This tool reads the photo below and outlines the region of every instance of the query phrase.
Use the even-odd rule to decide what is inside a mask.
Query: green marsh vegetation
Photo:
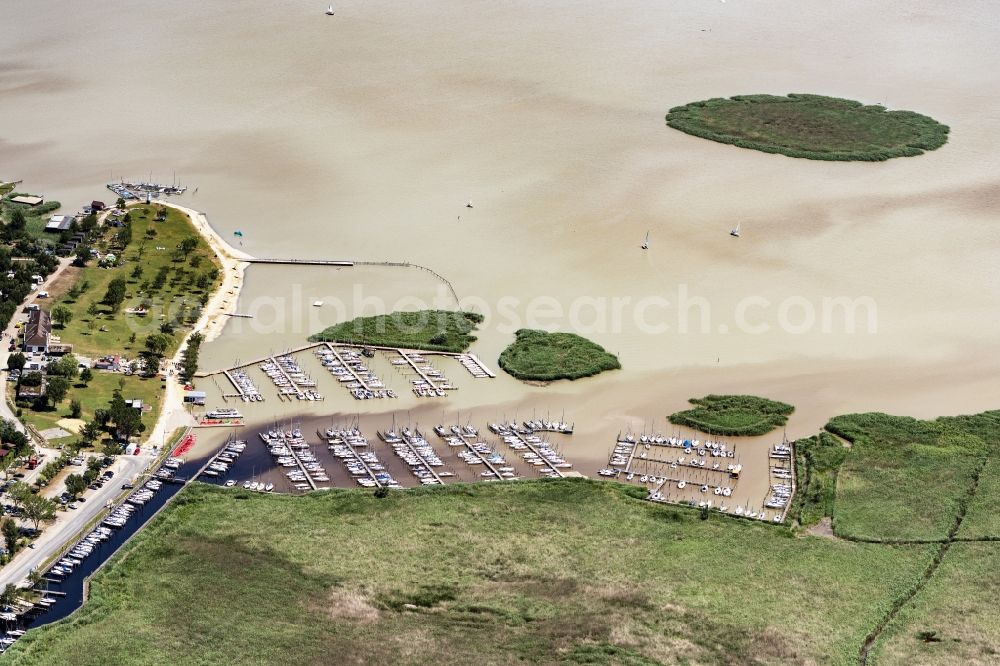
[[[364,345],[395,347],[459,353],[466,351],[476,338],[472,333],[484,318],[479,313],[441,310],[423,310],[411,312],[395,312],[384,315],[361,317],[329,327],[319,333],[310,336],[309,340],[316,342],[322,341]]]
[[[790,529],[713,515],[702,521],[694,511],[648,504],[623,485],[581,479],[453,486],[392,492],[381,500],[368,491],[335,491],[303,497],[266,496],[194,484],[94,578],[89,602],[75,616],[26,635],[4,657],[16,665],[132,663],[141,654],[143,663],[232,663],[313,664],[365,662],[425,664],[430,653],[442,664],[573,663],[622,664],[691,663],[856,663],[857,647],[888,606],[915,583],[932,555],[928,546],[887,546],[793,536]]]
[[[866,105],[855,101],[817,95],[791,94],[787,96],[747,95],[698,101],[671,109],[666,117],[667,125],[689,134],[714,141],[766,152],[807,159],[847,161],[881,161],[898,157],[919,155],[940,147],[947,142],[949,128],[929,117],[910,111],[889,111],[878,105]]]
[[[766,434],[785,425],[790,414],[794,411],[794,407],[788,404],[750,395],[713,395],[700,398],[693,398],[689,400],[693,408],[672,414],[668,417],[671,423],[691,428],[708,434],[728,436],[757,436]]]
[[[947,538],[957,516],[972,505],[974,522],[981,518],[984,527],[996,523],[986,516],[978,516],[976,509],[999,501],[995,495],[998,485],[988,476],[989,464],[1000,456],[1000,410],[971,416],[945,417],[927,421],[878,413],[854,414],[836,417],[825,428],[851,442],[851,449],[837,473],[837,486],[833,525],[838,536],[859,539],[884,540],[942,540]],[[980,481],[972,500],[968,495],[978,476]]]
[[[509,374],[521,380],[550,381],[562,379],[577,379],[595,375],[605,371],[622,368],[618,358],[600,346],[580,336],[569,333],[551,333],[539,330],[521,329],[516,332],[516,340],[502,352],[499,358],[499,366]]]

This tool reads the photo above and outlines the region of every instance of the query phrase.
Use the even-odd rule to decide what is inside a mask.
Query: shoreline
[[[194,425],[193,419],[185,408],[183,400],[183,388],[177,379],[176,368],[192,334],[198,332],[204,335],[203,343],[213,340],[223,331],[228,314],[238,301],[250,255],[234,248],[211,227],[205,214],[192,208],[160,200],[158,204],[176,209],[188,215],[192,226],[214,252],[221,265],[222,282],[211,295],[198,320],[183,338],[175,354],[169,361],[169,367],[159,414],[153,427],[143,442],[143,446],[156,446],[157,442],[165,442],[168,434],[176,428]]]

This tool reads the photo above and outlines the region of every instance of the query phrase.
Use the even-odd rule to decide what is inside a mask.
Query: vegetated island
[[[540,381],[552,381],[562,379],[577,379],[595,375],[608,370],[621,369],[619,359],[600,346],[580,336],[570,333],[550,333],[545,331],[529,329],[521,329],[516,332],[516,340],[502,352],[499,358],[499,366],[509,374],[521,380]]]
[[[411,312],[395,312],[385,315],[361,317],[329,327],[319,333],[310,336],[309,340],[315,342],[336,342],[352,344],[407,348],[458,353],[465,352],[476,338],[472,333],[484,319],[481,314],[470,312],[438,310],[424,310]]]
[[[709,434],[728,436],[757,436],[766,434],[785,424],[794,407],[788,404],[750,395],[713,395],[700,398],[693,398],[688,401],[696,407],[687,410],[676,412],[668,417],[671,423],[692,428]]]
[[[947,142],[949,127],[921,114],[903,110],[888,111],[882,105],[866,105],[858,101],[808,94],[791,94],[787,96],[749,95],[710,99],[672,108],[666,116],[667,125],[691,135],[744,148],[806,159],[844,161],[882,161],[898,157],[919,155],[942,146]]]

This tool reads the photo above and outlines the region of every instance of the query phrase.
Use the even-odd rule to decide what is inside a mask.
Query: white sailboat
[[[329,16],[333,16],[334,14],[334,10],[332,5],[331,3],[325,13],[325,14]]]
[[[734,237],[740,237],[740,235],[741,223],[738,223],[736,227],[730,231],[730,235]]]
[[[649,231],[647,231],[646,234],[645,238],[641,246],[641,248],[645,250],[648,249],[649,245]]]
[[[472,200],[470,199],[466,205],[466,208],[472,209],[474,207],[473,204]]]

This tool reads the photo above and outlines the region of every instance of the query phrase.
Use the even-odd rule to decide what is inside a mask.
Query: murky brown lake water
[[[753,392],[796,404],[788,436],[808,435],[838,412],[880,410],[923,416],[1000,407],[998,354],[1000,113],[997,108],[998,25],[988,2],[676,2],[525,2],[343,3],[331,19],[314,3],[180,2],[122,10],[110,4],[76,10],[51,0],[9,8],[0,35],[0,88],[5,102],[0,174],[72,207],[110,196],[103,184],[113,176],[177,178],[193,187],[182,202],[203,211],[224,237],[243,231],[242,249],[254,255],[408,261],[431,268],[451,281],[465,305],[490,315],[473,350],[496,370],[496,358],[520,325],[579,331],[619,355],[625,370],[578,382],[532,388],[507,377],[475,382],[455,364],[460,389],[445,401],[355,401],[342,390],[306,410],[318,417],[362,412],[383,423],[394,414],[436,423],[442,411],[484,422],[500,415],[562,414],[577,423],[572,459],[600,461],[621,429],[666,429],[663,419],[692,396],[712,392]],[[933,154],[878,164],[825,163],[784,158],[707,142],[665,128],[662,117],[671,106],[709,97],[753,92],[816,92],[919,111],[952,126],[951,141]],[[311,331],[372,307],[414,307],[447,296],[436,277],[417,269],[253,267],[237,309],[256,313],[254,321],[236,320],[202,354],[207,369],[300,345]],[[874,304],[878,327],[869,333],[866,308],[853,335],[835,308],[824,328],[824,298]],[[272,399],[256,416],[286,418]],[[744,235],[737,241],[726,232],[739,221]],[[652,247],[638,249],[648,230]]]

